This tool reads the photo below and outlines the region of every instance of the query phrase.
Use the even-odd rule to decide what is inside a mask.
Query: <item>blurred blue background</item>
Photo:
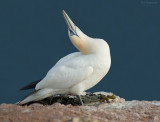
[[[68,36],[67,29],[62,13],[63,8],[66,11],[73,21],[83,32],[91,37],[101,38],[107,41],[110,46],[111,51],[112,63],[111,69],[105,78],[93,88],[89,90],[90,92],[101,91],[112,92],[128,100],[160,100],[159,94],[160,92],[160,28],[160,0],[136,0],[132,1],[126,0],[99,0],[101,1],[93,0],[92,1],[86,0],[61,0],[57,1],[51,0],[1,0],[0,3],[0,84],[0,103],[14,103],[22,99],[29,91],[18,92],[18,89],[27,84],[33,81],[43,78],[51,67],[62,57],[70,53],[77,51],[70,42]]]

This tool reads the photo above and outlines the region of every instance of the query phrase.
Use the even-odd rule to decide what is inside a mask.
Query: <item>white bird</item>
[[[22,105],[32,101],[37,101],[56,94],[70,94],[79,96],[81,104],[83,104],[82,99],[81,101],[80,95],[85,91],[91,88],[97,84],[108,72],[110,68],[111,64],[110,48],[106,41],[102,39],[94,38],[92,38],[84,34],[71,20],[64,10],[62,11],[65,20],[68,27],[68,34],[70,39],[72,43],[80,52],[75,52],[68,55],[62,58],[50,69],[45,77],[41,80],[36,81],[20,89],[21,90],[35,88],[35,91],[30,94],[25,98],[21,101],[18,104]]]

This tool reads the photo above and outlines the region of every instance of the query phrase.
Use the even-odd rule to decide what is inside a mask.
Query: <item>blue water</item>
[[[139,100],[160,100],[159,94],[160,92],[160,77],[159,73],[160,65],[160,54],[159,56],[160,48],[160,4],[159,0],[149,2],[145,0],[136,0],[132,1],[124,0],[106,0],[96,1],[98,0],[87,1],[63,0],[59,1],[47,0],[48,1],[40,0],[36,1],[28,0],[24,1],[20,0],[12,1],[14,0],[8,0],[4,1],[0,1],[0,83],[1,81],[0,90],[0,103],[15,103],[24,97],[24,96],[31,91],[17,92],[20,87],[29,83],[32,81],[37,80],[44,77],[49,69],[62,57],[72,52],[77,51],[70,42],[68,38],[67,29],[65,22],[61,13],[63,9],[67,12],[74,22],[83,32],[92,37],[102,38],[106,40],[111,47],[112,65],[110,70],[106,77],[97,85],[88,91],[92,91],[90,92],[101,91],[112,92],[128,100],[138,99]]]

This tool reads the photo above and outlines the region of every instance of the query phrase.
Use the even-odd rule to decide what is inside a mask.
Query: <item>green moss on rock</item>
[[[45,105],[51,105],[55,103],[60,103],[66,105],[71,104],[75,106],[80,105],[79,99],[75,96],[67,95],[57,95],[55,96],[46,98],[42,100],[34,102],[27,103],[26,105],[29,105],[35,103],[39,103]],[[82,95],[81,97],[84,104],[85,105],[94,105],[94,106],[104,103],[110,103],[111,98],[112,100],[116,98],[116,96],[114,95],[107,95],[107,96],[102,94],[98,94],[88,93],[86,95]]]

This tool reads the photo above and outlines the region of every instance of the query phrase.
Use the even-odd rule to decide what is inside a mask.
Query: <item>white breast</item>
[[[46,88],[57,89],[62,89],[60,90],[66,89],[64,90],[69,92],[68,93],[79,95],[84,91],[94,86],[106,75],[109,70],[111,63],[110,53],[109,48],[106,48],[105,44],[104,47],[100,49],[97,52],[85,55],[80,52],[73,53],[66,56],[59,60],[54,67],[50,70],[49,71],[46,76],[41,82],[36,85],[36,89],[42,89]]]

